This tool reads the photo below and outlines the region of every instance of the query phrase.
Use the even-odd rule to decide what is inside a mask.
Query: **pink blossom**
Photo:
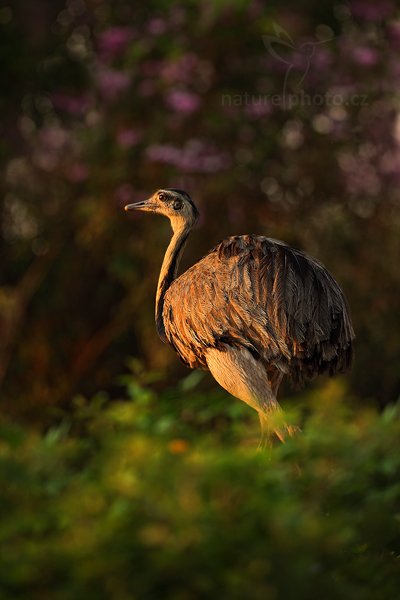
[[[170,144],[156,144],[148,147],[147,152],[146,152],[149,159],[156,162],[162,162],[170,164],[176,164],[179,160],[180,154],[180,150],[176,147]]]
[[[312,58],[312,67],[317,69],[322,70],[330,67],[332,63],[332,53],[329,47],[323,46],[316,46],[315,51]]]
[[[400,149],[394,150],[389,150],[382,155],[379,162],[380,169],[382,173],[391,175],[395,173],[395,175],[400,173]]]
[[[39,142],[41,147],[51,151],[60,151],[65,149],[67,145],[70,141],[70,133],[66,130],[58,126],[52,126],[43,128],[40,132]]]
[[[374,158],[370,159],[359,156],[355,156],[347,153],[342,153],[338,158],[339,164],[344,174],[347,190],[352,194],[358,195],[360,194],[375,195],[379,193],[381,188],[381,183],[376,168],[371,162]]]
[[[73,151],[73,140],[69,131],[58,126],[50,126],[42,129],[39,134],[38,140],[33,157],[34,163],[41,169],[50,172],[58,168],[66,156],[67,156]]]
[[[387,35],[389,42],[393,49],[398,50],[400,50],[400,21],[395,21],[397,22],[390,23],[388,26],[387,31]]]
[[[350,5],[351,11],[354,16],[370,21],[375,21],[386,18],[394,13],[394,3],[390,0],[353,0]]]
[[[167,94],[166,98],[166,102],[168,106],[177,112],[189,114],[198,110],[200,106],[200,100],[199,96],[191,92],[177,89],[178,90],[172,90]]]
[[[152,35],[159,35],[165,32],[166,28],[166,24],[164,20],[160,18],[156,17],[150,20],[147,25],[147,31]]]
[[[125,27],[110,27],[98,35],[98,46],[100,55],[106,60],[114,58],[122,54],[129,44],[133,36],[133,32],[131,28]]]
[[[108,68],[98,68],[96,75],[97,83],[101,94],[105,100],[111,101],[115,100],[128,89],[131,83],[131,77],[128,73]]]
[[[141,132],[131,128],[121,129],[117,132],[116,136],[116,140],[118,145],[125,148],[129,148],[133,146],[138,143],[142,136]]]
[[[228,155],[213,148],[199,140],[191,140],[185,147],[179,148],[171,144],[160,144],[150,146],[147,150],[147,156],[151,161],[165,163],[176,167],[180,170],[186,172],[216,172],[228,168],[230,164],[230,160]]]
[[[168,83],[173,83],[177,82],[182,83],[189,83],[194,79],[200,65],[200,61],[196,55],[190,53],[182,56],[174,60],[165,63],[161,70],[161,77]]]
[[[352,49],[352,57],[354,61],[358,64],[362,66],[369,67],[375,66],[377,63],[379,58],[378,54],[376,50],[372,48],[364,46],[358,46]]]
[[[74,116],[82,116],[87,110],[89,105],[89,101],[87,96],[82,94],[72,94],[61,92],[57,92],[52,95],[52,99],[54,107],[58,109],[62,110]]]
[[[262,98],[258,99],[260,100],[255,99],[251,102],[245,105],[245,114],[249,117],[253,119],[257,119],[264,116],[270,115],[272,111],[272,107],[270,103]]]

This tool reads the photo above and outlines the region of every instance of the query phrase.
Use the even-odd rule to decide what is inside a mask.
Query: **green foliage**
[[[104,407],[105,397],[77,398],[74,417],[69,416],[43,436],[3,421],[0,428],[1,528],[0,596],[3,600],[50,598],[56,600],[88,600],[233,598],[301,600],[319,599],[394,600],[400,585],[400,491],[399,416],[397,408],[387,409],[381,416],[365,410],[354,414],[342,409],[338,384],[317,390],[307,402],[308,417],[298,437],[268,452],[255,450],[256,421],[243,419],[247,409],[221,395],[200,396],[193,380],[187,379],[177,388],[158,395],[148,389],[139,376],[126,381],[130,398]],[[185,420],[185,410],[193,411]],[[233,407],[240,407],[240,417]]]
[[[175,354],[157,340],[153,323],[155,285],[170,231],[164,220],[125,214],[121,208],[163,186],[187,189],[200,208],[201,220],[185,252],[182,268],[195,261],[224,236],[252,232],[283,239],[322,260],[342,285],[351,306],[357,338],[356,365],[349,377],[351,390],[363,403],[366,395],[383,406],[399,398],[398,333],[400,328],[399,209],[400,138],[398,113],[400,14],[397,2],[281,0],[210,0],[175,3],[164,0],[148,0],[144,3],[127,0],[42,0],[38,3],[10,0],[0,7],[0,104],[3,126],[0,138],[0,390],[3,412],[22,421],[43,423],[48,407],[64,407],[76,393],[92,395],[100,388],[117,398],[114,382],[128,353],[138,355],[151,369],[167,371],[169,384],[181,377]]]

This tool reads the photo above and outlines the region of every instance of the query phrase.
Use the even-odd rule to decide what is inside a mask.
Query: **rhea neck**
[[[163,317],[163,313],[165,294],[177,276],[180,260],[189,235],[193,227],[194,223],[181,220],[171,220],[171,226],[173,230],[173,235],[166,251],[159,276],[156,298],[155,319],[157,332],[162,341],[167,342]]]

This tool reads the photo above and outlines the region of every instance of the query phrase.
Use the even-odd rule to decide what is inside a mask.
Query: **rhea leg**
[[[286,436],[291,433],[289,427],[284,423],[277,425],[276,423],[282,411],[276,399],[277,391],[283,375],[277,369],[268,376],[267,372],[263,364],[254,358],[246,348],[236,348],[229,346],[225,346],[226,350],[208,349],[206,356],[208,368],[218,383],[231,394],[243,401],[257,411],[259,415],[262,435],[260,444],[265,444],[274,434],[283,442]]]

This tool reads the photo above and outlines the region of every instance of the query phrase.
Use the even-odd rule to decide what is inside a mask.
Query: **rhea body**
[[[188,238],[198,218],[198,210],[189,195],[181,189],[161,189],[147,200],[126,206],[125,210],[139,210],[160,214],[170,219],[173,233],[162,264],[157,287],[155,314],[157,332],[162,340],[172,346],[182,361],[190,368],[208,369],[218,383],[230,393],[255,409],[259,414],[263,441],[275,434],[281,441],[294,431],[283,422],[278,425],[275,415],[281,413],[276,394],[285,374],[298,386],[322,373],[335,374],[346,370],[351,366],[353,331],[347,302],[338,284],[320,262],[280,241],[257,235],[232,236],[221,241],[207,255],[178,277],[179,262]]]

